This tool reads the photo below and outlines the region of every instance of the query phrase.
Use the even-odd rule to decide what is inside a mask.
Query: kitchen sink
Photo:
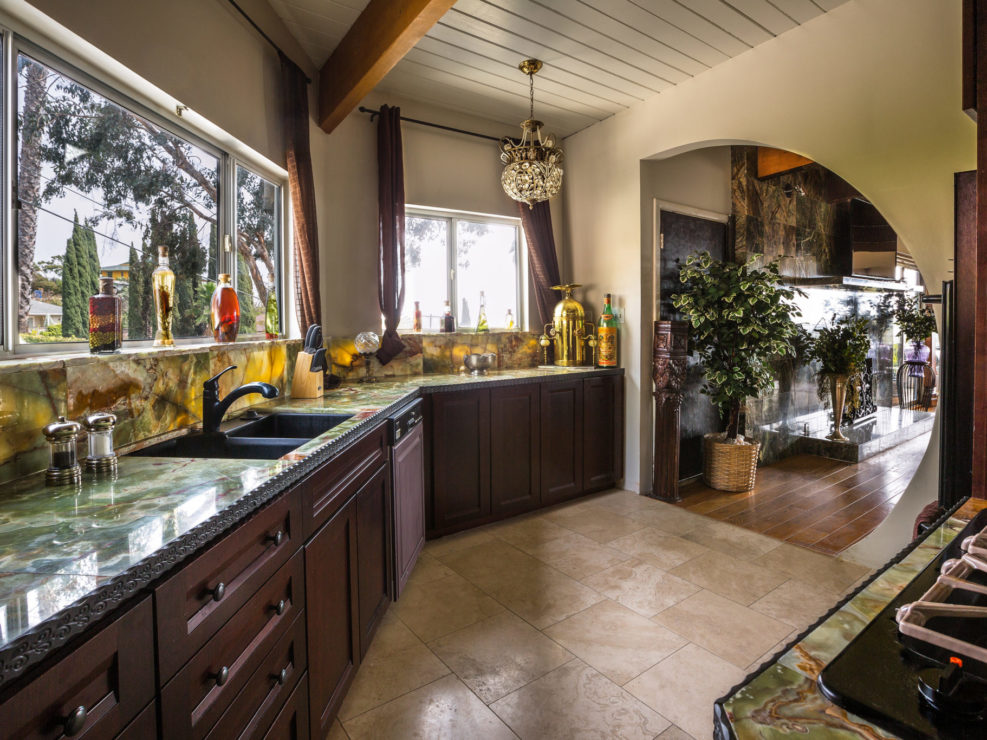
[[[301,445],[303,441],[298,439],[274,438],[253,439],[247,438],[233,438],[220,435],[204,435],[195,434],[172,439],[129,453],[130,456],[247,459],[276,460]]]
[[[254,421],[248,422],[226,433],[230,439],[287,438],[298,440],[309,440],[329,430],[350,419],[353,415],[305,413],[272,413]]]

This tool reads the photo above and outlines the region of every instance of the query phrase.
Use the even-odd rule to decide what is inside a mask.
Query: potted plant
[[[810,332],[797,323],[795,332],[789,340],[790,346],[787,351],[771,358],[771,366],[777,377],[779,384],[779,412],[781,423],[778,428],[783,431],[788,430],[788,424],[792,403],[792,394],[795,378],[798,370],[809,363],[813,357],[813,338]]]
[[[748,491],[754,486],[759,443],[738,436],[740,413],[748,397],[756,396],[774,384],[770,358],[792,352],[791,340],[798,330],[794,318],[802,314],[792,301],[797,290],[782,285],[777,263],[772,263],[761,269],[753,269],[750,265],[719,261],[704,252],[690,256],[680,270],[681,290],[672,296],[672,304],[690,323],[690,349],[698,355],[705,372],[704,393],[708,394],[727,421],[726,433],[705,435],[704,444],[704,476],[708,485],[719,490]]]
[[[838,441],[848,441],[841,431],[843,412],[848,393],[854,393],[859,386],[860,376],[866,366],[866,358],[871,345],[868,336],[868,320],[860,317],[845,316],[818,330],[813,345],[813,355],[820,363],[818,378],[820,398],[825,399],[828,394],[831,398],[834,420],[834,428],[828,439]]]
[[[931,309],[923,308],[919,297],[907,298],[902,294],[898,294],[894,313],[894,317],[905,339],[911,343],[913,348],[912,357],[905,360],[919,361],[924,365],[928,360],[930,350],[924,343],[937,329],[936,319]]]

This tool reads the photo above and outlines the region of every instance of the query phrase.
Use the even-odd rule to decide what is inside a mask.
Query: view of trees
[[[200,336],[208,333],[208,303],[218,271],[233,272],[232,254],[222,271],[217,235],[220,158],[127,110],[51,68],[22,55],[18,58],[19,86],[18,230],[19,324],[22,334],[27,331],[31,297],[39,290],[47,302],[63,305],[63,337],[86,338],[89,318],[80,324],[80,304],[87,312],[88,296],[97,291],[100,259],[96,235],[116,251],[116,263],[125,263],[130,270],[125,286],[127,337],[133,339],[152,337],[155,322],[149,275],[157,265],[157,247],[166,245],[176,278],[175,336]],[[279,244],[278,209],[279,187],[238,166],[237,171],[237,232],[233,239],[242,308],[241,333],[253,333],[253,320],[265,303],[276,274]],[[70,222],[64,203],[78,201],[87,213],[81,219],[76,215],[65,253],[36,257],[38,249],[52,251],[52,244],[38,244],[39,218]]]

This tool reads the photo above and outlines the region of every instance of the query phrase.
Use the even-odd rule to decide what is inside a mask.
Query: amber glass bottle
[[[598,335],[597,366],[602,367],[617,367],[617,321],[612,311],[611,300],[611,294],[605,294],[603,311],[599,320]]]
[[[113,277],[100,277],[100,293],[89,298],[89,341],[91,353],[113,353],[119,351],[122,346],[122,298],[116,294]]]
[[[230,274],[219,274],[219,281],[215,289],[211,300],[210,321],[215,341],[226,343],[235,341],[238,333],[240,321],[240,313],[239,302],[236,292],[231,283]]]
[[[167,246],[159,246],[159,255],[158,266],[152,273],[152,288],[157,320],[157,329],[153,346],[170,346],[174,345],[172,330],[175,290],[175,275],[169,266],[168,250]]]

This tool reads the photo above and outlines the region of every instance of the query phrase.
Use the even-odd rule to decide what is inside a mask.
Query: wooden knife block
[[[310,399],[321,398],[324,394],[324,374],[321,370],[311,371],[313,355],[302,351],[297,354],[291,390],[291,398]]]

